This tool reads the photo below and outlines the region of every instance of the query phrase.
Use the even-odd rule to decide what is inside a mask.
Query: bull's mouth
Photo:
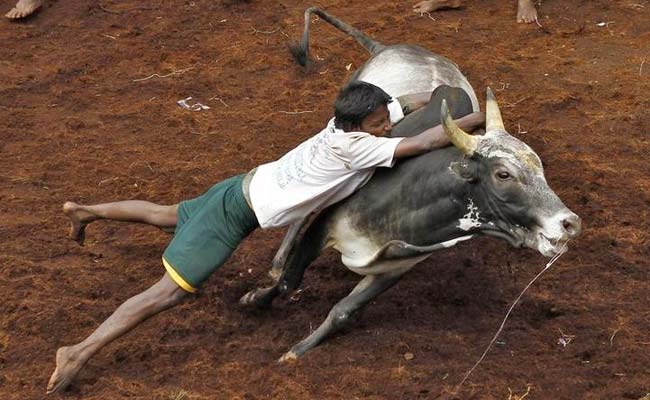
[[[486,223],[481,226],[480,231],[485,234],[491,236],[504,240],[514,247],[519,248],[526,246],[527,243],[526,238],[530,235],[529,231],[521,227],[503,226],[499,224],[490,223]]]
[[[564,253],[567,249],[566,244],[569,240],[565,238],[554,239],[547,236],[541,231],[536,229],[532,230],[519,226],[498,226],[495,224],[485,224],[481,227],[481,231],[487,235],[496,237],[505,240],[512,246],[516,248],[526,247],[536,250],[545,257],[554,257]]]
[[[555,257],[560,255],[567,251],[567,245],[568,239],[563,238],[555,240],[553,240],[544,235],[543,233],[539,232],[536,236],[536,241],[535,246],[531,246],[531,248],[535,248],[543,255],[547,257]]]

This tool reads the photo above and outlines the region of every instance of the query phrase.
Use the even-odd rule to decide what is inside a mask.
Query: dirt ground
[[[78,399],[523,399],[650,399],[650,288],[649,251],[650,167],[650,2],[645,0],[544,1],[539,10],[543,27],[515,24],[515,1],[467,0],[463,9],[421,16],[411,13],[411,2],[320,0],[320,6],[386,44],[406,42],[422,45],[459,63],[482,100],[486,85],[495,89],[508,130],[535,148],[545,164],[547,180],[569,207],[583,218],[584,233],[570,244],[571,249],[523,296],[493,348],[455,396],[452,391],[484,351],[512,301],[548,260],[532,250],[511,249],[506,243],[483,237],[433,255],[370,306],[354,325],[290,365],[278,364],[277,359],[325,318],[329,309],[355,285],[359,277],[345,270],[334,251],[322,255],[307,273],[299,296],[278,300],[269,312],[251,312],[238,306],[238,298],[252,288],[270,283],[266,273],[284,231],[256,231],[194,299],[149,321],[96,354],[61,398]],[[160,258],[170,236],[151,227],[116,223],[92,224],[84,248],[66,238],[68,224],[60,209],[63,201],[94,202],[135,198],[170,204],[199,194],[214,182],[274,159],[319,130],[330,117],[337,88],[368,58],[361,46],[321,21],[312,26],[312,52],[319,62],[310,74],[293,64],[285,45],[302,32],[304,9],[313,3],[295,0],[207,1],[47,1],[43,11],[21,23],[0,22],[0,287],[0,396],[4,399],[43,399],[56,348],[81,341],[124,300],[150,286],[163,275]],[[188,96],[212,108],[201,111],[182,110],[175,102]],[[14,1],[3,0],[3,13]]]

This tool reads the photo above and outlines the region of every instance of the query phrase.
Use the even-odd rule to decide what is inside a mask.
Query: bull
[[[290,229],[274,261],[276,280],[271,287],[254,289],[241,298],[243,304],[267,308],[278,295],[288,293],[299,286],[306,269],[326,247],[340,251],[342,263],[350,270],[363,277],[350,293],[333,307],[325,320],[317,329],[282,356],[281,361],[297,358],[346,325],[354,314],[380,294],[398,282],[403,275],[434,252],[480,235],[491,236],[505,240],[513,246],[535,249],[545,256],[556,256],[566,249],[566,242],[578,236],[581,230],[581,219],[566,207],[546,182],[540,158],[529,146],[506,131],[496,100],[491,90],[487,90],[485,135],[475,136],[462,131],[452,120],[480,108],[472,87],[454,63],[421,47],[410,45],[385,46],[316,7],[305,11],[305,27],[301,43],[294,52],[302,63],[307,62],[310,17],[313,13],[353,37],[370,52],[371,57],[351,78],[375,83],[394,97],[415,93],[434,92],[425,109],[412,113],[394,128],[393,136],[409,136],[421,132],[425,126],[441,123],[453,145],[402,161],[392,168],[379,168],[367,184],[348,198],[327,208],[310,221]]]

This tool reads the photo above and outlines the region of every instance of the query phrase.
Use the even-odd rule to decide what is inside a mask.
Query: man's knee
[[[175,288],[168,293],[167,292],[166,298],[168,302],[172,305],[175,305],[183,301],[189,294],[188,292],[181,288],[177,286]]]
[[[162,227],[175,227],[177,223],[177,219],[178,205],[176,204],[174,205],[158,206],[152,210],[150,218],[154,224]]]
[[[156,303],[169,307],[176,305],[184,300],[189,293],[183,289],[166,273],[163,277],[153,288],[154,290],[152,294],[153,300]]]

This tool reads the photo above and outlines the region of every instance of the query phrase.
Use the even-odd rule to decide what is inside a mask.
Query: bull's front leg
[[[370,275],[365,277],[358,283],[350,294],[339,302],[333,307],[325,321],[312,333],[306,338],[301,341],[279,359],[279,362],[283,362],[296,359],[319,344],[330,335],[339,330],[349,323],[353,316],[374,298],[391,287],[400,280],[404,272],[390,273],[378,275]]]
[[[309,222],[310,218],[308,217],[296,222],[289,227],[277,252],[272,261],[272,267],[268,274],[276,281],[280,277],[285,266],[290,252],[292,248],[297,242],[299,234],[304,226]]]
[[[313,260],[318,254],[312,246],[307,246],[311,248],[311,252],[312,256],[308,258],[302,257],[293,257],[293,260],[280,271],[280,275],[270,287],[254,289],[241,297],[240,304],[246,306],[250,306],[262,309],[269,308],[276,297],[280,295],[294,290],[300,285],[306,269]]]
[[[301,240],[295,240],[288,248],[285,264],[280,270],[280,275],[270,287],[251,290],[240,299],[240,304],[247,306],[253,306],[259,308],[266,308],[270,307],[274,299],[279,295],[287,293],[295,289],[300,285],[306,269],[309,265],[319,254],[322,249],[324,241],[325,229],[324,224],[315,223],[307,229]],[[298,234],[302,227],[310,221],[304,220],[301,227],[296,228]]]

